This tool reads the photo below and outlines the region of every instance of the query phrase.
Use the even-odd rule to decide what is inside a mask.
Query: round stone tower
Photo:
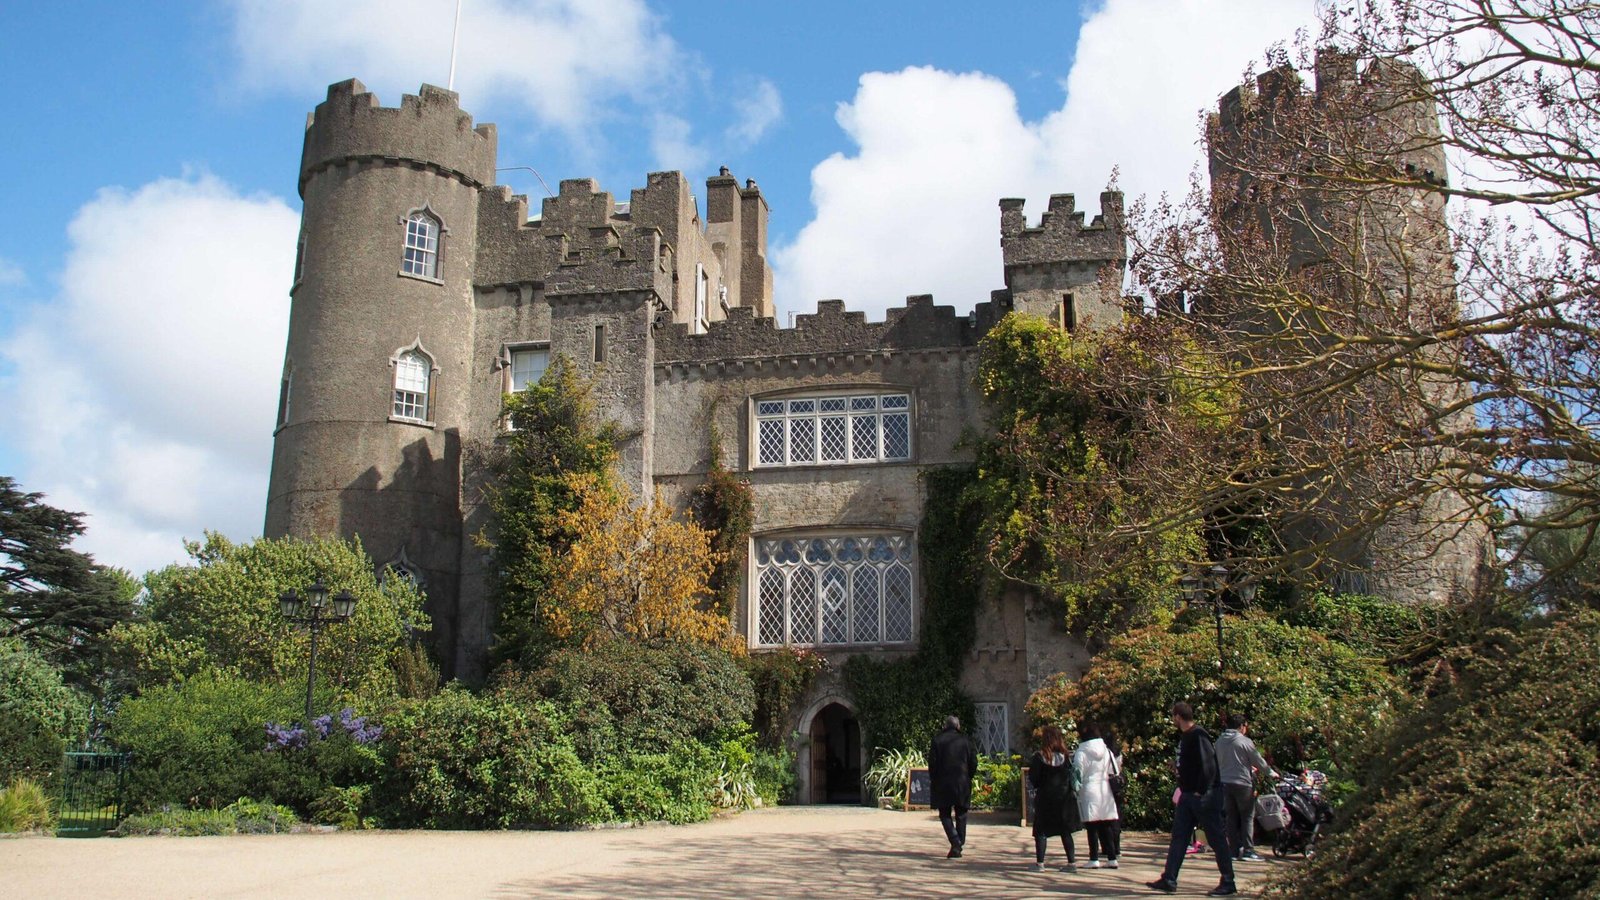
[[[377,98],[354,79],[335,84],[308,120],[299,179],[303,213],[265,526],[267,536],[358,535],[376,564],[397,564],[423,584],[434,625],[433,642],[451,668],[461,550],[461,444],[472,377],[473,275],[480,190],[493,181],[496,149],[493,125],[474,127],[454,93],[427,85],[396,108],[380,108]]]

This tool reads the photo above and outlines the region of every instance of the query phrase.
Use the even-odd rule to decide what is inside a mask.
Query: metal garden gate
[[[123,795],[131,754],[99,752],[67,752],[65,756],[61,782],[62,786],[57,834],[66,837],[96,837],[116,828],[122,816]]]

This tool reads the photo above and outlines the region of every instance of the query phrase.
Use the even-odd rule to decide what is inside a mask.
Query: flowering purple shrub
[[[353,707],[346,707],[337,715],[338,728],[358,745],[367,746],[375,743],[383,735],[383,727],[370,723],[366,717],[356,716]],[[272,751],[304,748],[310,745],[310,736],[303,726],[297,724],[283,725],[269,722],[264,725],[267,739],[266,751]],[[334,728],[335,717],[331,714],[325,714],[312,720],[311,725],[319,740],[326,740],[338,733]]]
[[[267,741],[266,750],[271,751],[304,747],[306,743],[306,733],[300,725],[280,725],[276,723],[268,722],[265,726]]]

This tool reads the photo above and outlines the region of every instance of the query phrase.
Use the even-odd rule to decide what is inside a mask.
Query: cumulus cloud
[[[10,365],[0,388],[13,402],[12,419],[30,424],[11,435],[25,462],[17,475],[27,489],[44,491],[55,506],[89,512],[89,531],[77,545],[105,563],[142,571],[182,557],[181,539],[211,528],[242,539],[259,533],[264,505],[277,381],[281,369],[298,214],[276,197],[243,196],[213,176],[202,174],[159,180],[134,190],[107,188],[79,210],[68,229],[69,247],[57,297],[31,310],[0,347],[0,358]]]
[[[650,131],[652,153],[655,158],[655,165],[658,170],[671,170],[692,171],[705,165],[710,155],[704,147],[693,140],[691,123],[680,117],[667,114],[658,114],[653,118]]]
[[[569,130],[581,130],[592,123],[598,103],[669,87],[687,59],[643,0],[475,0],[462,6],[456,87],[471,106],[496,97],[523,104],[545,122]],[[448,83],[455,4],[426,0],[344,0],[336,5],[316,0],[229,0],[242,76],[248,85],[313,90],[354,75],[383,95],[414,92],[421,82]]]
[[[770,80],[759,79],[751,90],[734,101],[736,121],[728,130],[728,135],[733,141],[747,145],[757,142],[774,125],[782,118],[782,104],[780,92]]]
[[[856,95],[838,109],[837,120],[858,151],[830,156],[811,172],[815,217],[787,244],[774,248],[779,304],[788,309],[809,310],[818,299],[843,298],[849,307],[877,314],[910,294],[934,292],[936,301],[965,311],[1003,285],[998,233],[998,198],[1025,197],[1029,221],[1036,221],[1050,193],[1074,193],[1091,218],[1115,167],[1120,167],[1120,186],[1130,197],[1182,191],[1199,156],[1198,117],[1271,45],[1314,23],[1314,0],[1109,0],[1083,24],[1062,107],[1035,122],[1022,119],[1010,86],[983,73],[953,73],[925,67],[862,75]]]

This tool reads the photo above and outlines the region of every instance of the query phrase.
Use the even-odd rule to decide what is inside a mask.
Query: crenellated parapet
[[[1100,195],[1101,213],[1087,223],[1072,194],[1053,194],[1037,226],[1027,226],[1022,199],[1002,199],[1000,229],[1006,287],[1017,310],[1049,318],[1070,331],[1081,327],[1104,327],[1115,323],[1122,316],[1121,286],[1127,261],[1126,228],[1122,193],[1107,190]]]
[[[1037,226],[1028,227],[1024,213],[1024,199],[1001,199],[1001,243],[1005,265],[1080,263],[1094,265],[1120,262],[1126,259],[1126,227],[1122,193],[1117,191],[1105,191],[1100,194],[1101,213],[1086,225],[1084,212],[1076,210],[1074,194],[1056,194],[1051,196]]]
[[[985,330],[1004,314],[994,309],[1007,301],[1002,291],[994,302],[981,304],[971,316],[958,316],[953,307],[936,305],[930,295],[909,296],[905,305],[887,310],[883,321],[867,321],[864,312],[846,310],[843,300],[819,301],[816,313],[798,315],[792,328],[778,328],[774,318],[755,316],[752,308],[731,308],[725,321],[713,323],[705,334],[692,334],[685,325],[671,325],[658,329],[656,340],[656,363],[705,362],[729,359],[970,348],[975,347]]]
[[[1315,159],[1295,160],[1308,147],[1335,154],[1341,159],[1364,158],[1372,162],[1386,162],[1406,178],[1424,184],[1445,186],[1447,173],[1436,108],[1424,89],[1423,75],[1414,65],[1394,60],[1376,60],[1361,71],[1356,56],[1334,48],[1322,48],[1316,53],[1312,86],[1291,66],[1279,66],[1258,75],[1254,82],[1236,86],[1220,99],[1217,110],[1207,118],[1214,179],[1219,173],[1219,159],[1273,171],[1302,171],[1321,162]]]
[[[317,173],[332,166],[368,163],[408,165],[435,170],[476,188],[493,184],[496,160],[496,131],[492,123],[474,127],[472,117],[460,109],[456,93],[425,83],[417,95],[404,95],[400,107],[384,107],[356,78],[330,85],[326,99],[308,116],[299,182],[302,197],[308,181]]]

